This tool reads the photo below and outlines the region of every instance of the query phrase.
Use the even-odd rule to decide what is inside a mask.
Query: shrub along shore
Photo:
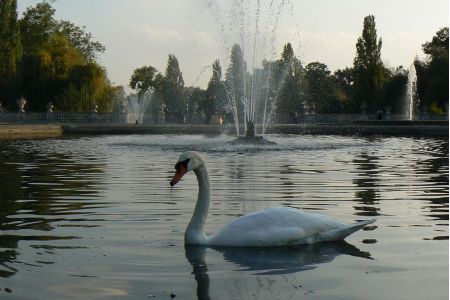
[[[56,137],[68,135],[117,135],[140,134],[205,134],[210,135],[227,134],[234,135],[234,128],[220,125],[165,124],[138,125],[130,124],[123,125],[87,124],[54,124],[50,125],[24,124],[0,124],[0,139],[18,139],[41,138]],[[448,138],[449,132],[448,121],[362,121],[349,124],[272,124],[267,130],[268,134],[325,135],[344,135],[367,136],[373,135],[390,136],[415,136]]]

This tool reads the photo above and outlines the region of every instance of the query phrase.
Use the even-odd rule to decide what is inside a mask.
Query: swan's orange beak
[[[172,187],[178,183],[181,179],[187,172],[187,169],[185,165],[181,164],[176,166],[176,172],[172,179],[170,183],[171,188]]]

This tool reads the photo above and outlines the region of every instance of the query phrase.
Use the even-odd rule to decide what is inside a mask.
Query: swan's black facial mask
[[[187,172],[187,166],[189,162],[189,159],[186,159],[188,160],[178,162],[175,166],[175,170],[176,170],[175,174],[172,179],[170,183],[171,188],[172,187],[178,183],[181,179]]]

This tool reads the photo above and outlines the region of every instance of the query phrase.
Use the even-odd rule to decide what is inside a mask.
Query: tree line
[[[250,86],[256,90],[252,96],[271,100],[260,101],[257,110],[269,113],[292,114],[315,113],[319,114],[334,113],[365,113],[373,114],[381,111],[396,114],[404,114],[406,109],[406,87],[408,79],[409,66],[389,68],[385,66],[381,59],[382,39],[377,36],[375,17],[371,15],[364,18],[362,33],[356,44],[356,55],[352,66],[337,70],[332,74],[327,65],[320,62],[312,62],[305,65],[295,55],[291,43],[286,44],[283,48],[279,59],[274,61],[263,61],[261,68],[249,71],[241,48],[236,43],[231,49],[229,66],[224,73],[218,58],[211,66],[211,77],[205,90],[192,87],[185,87],[176,57],[170,53],[165,73],[161,73],[151,66],[144,66],[135,70],[131,78],[130,85],[140,95],[149,88],[153,90],[155,96],[152,103],[153,112],[162,105],[168,118],[180,122],[194,114],[204,114],[207,124],[215,115],[231,121],[234,115],[242,122],[245,103],[244,99],[249,98]],[[415,105],[415,113],[419,114],[424,112],[434,114],[448,113],[449,90],[448,61],[449,46],[448,27],[444,27],[438,31],[431,41],[423,44],[422,48],[427,57],[424,61],[417,58],[413,61],[417,74]]]
[[[244,118],[243,112],[252,109],[269,114],[273,112],[282,114],[305,113],[374,113],[381,110],[400,115],[405,109],[405,95],[409,66],[386,67],[381,60],[382,40],[377,34],[375,17],[370,15],[364,18],[362,32],[356,43],[356,54],[352,66],[331,72],[326,64],[319,62],[304,63],[295,54],[291,44],[284,45],[279,58],[273,61],[265,60],[258,69],[249,70],[241,47],[236,44],[231,49],[229,65],[224,70],[217,58],[211,65],[211,75],[206,89],[185,86],[179,63],[175,55],[169,53],[166,69],[162,72],[148,64],[134,70],[128,84],[141,98],[150,88],[153,93],[150,109],[154,112],[163,110],[168,121],[184,122],[194,115],[202,114],[208,123],[215,115],[231,121],[235,117]],[[117,108],[118,95],[122,87],[114,87],[108,79],[106,70],[96,62],[96,56],[105,51],[105,47],[93,38],[85,28],[64,20],[57,20],[51,0],[28,7],[19,19],[17,12],[17,0],[1,0],[0,5],[0,101],[8,110],[15,111],[17,99],[22,96],[27,98],[27,111],[45,111],[49,101],[60,111],[87,112],[96,104],[101,112],[109,112]],[[444,27],[435,34],[430,41],[423,44],[422,49],[427,56],[425,60],[415,59],[414,64],[417,74],[416,113],[447,113],[449,97],[448,56],[449,50],[448,27]],[[243,100],[249,97],[266,99],[258,102],[258,107],[248,108]]]

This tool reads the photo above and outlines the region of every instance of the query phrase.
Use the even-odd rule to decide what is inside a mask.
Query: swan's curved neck
[[[198,197],[193,215],[187,228],[185,234],[185,242],[188,244],[192,244],[203,245],[207,244],[207,238],[204,233],[204,228],[206,221],[209,208],[210,196],[210,190],[209,177],[207,169],[205,165],[202,166],[194,170],[197,177],[198,183],[199,188]]]

